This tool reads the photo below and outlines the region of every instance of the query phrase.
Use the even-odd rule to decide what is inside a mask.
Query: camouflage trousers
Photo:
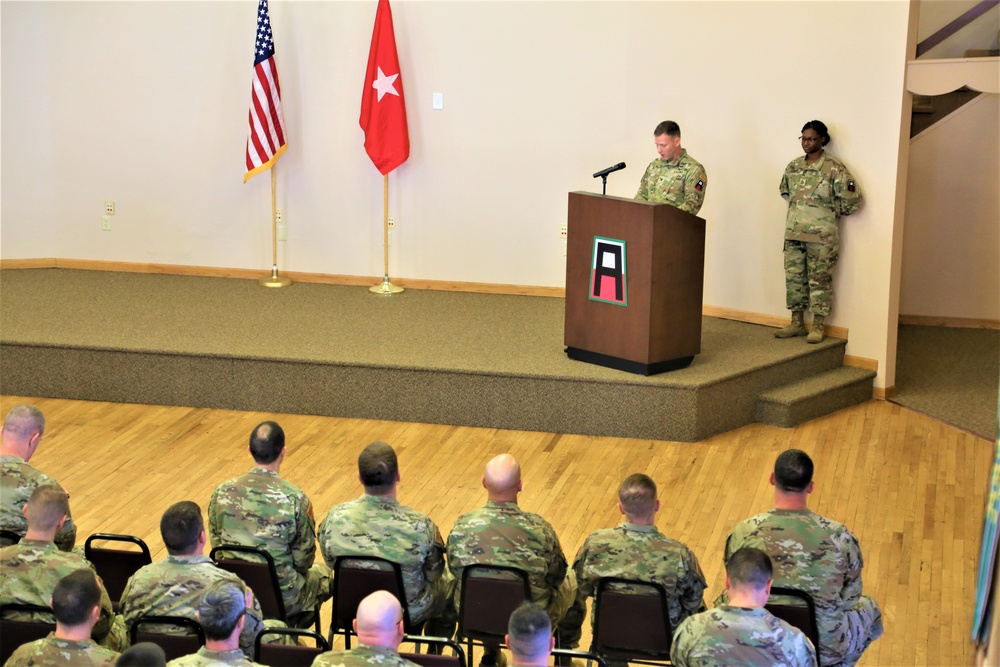
[[[331,569],[322,563],[315,563],[306,573],[300,589],[298,595],[293,598],[284,600],[286,614],[289,618],[291,627],[298,627],[290,621],[294,621],[293,616],[311,614],[317,606],[321,604],[332,596],[331,580],[332,576]],[[303,627],[308,627],[311,620],[307,618]]]
[[[785,239],[784,244],[784,265],[786,281],[786,304],[788,309],[794,312],[809,310],[815,315],[828,316],[831,310],[833,294],[832,280],[839,253],[839,243],[823,243],[798,241]]]
[[[418,623],[422,620],[426,620],[423,635],[451,638],[455,631],[458,616],[452,599],[456,581],[446,567],[441,576],[431,584],[432,601],[423,618],[410,618],[414,623]]]
[[[846,612],[844,617],[843,632],[839,633],[841,638],[841,644],[844,648],[844,656],[842,661],[838,661],[837,656],[826,656],[821,650],[821,665],[828,665],[840,664],[846,667],[853,667],[860,659],[863,652],[869,645],[883,634],[882,614],[879,606],[873,598],[867,595],[862,595],[855,608]]]
[[[97,642],[105,648],[119,653],[129,646],[129,639],[127,626],[124,621],[124,617],[119,614],[114,614],[108,633]]]

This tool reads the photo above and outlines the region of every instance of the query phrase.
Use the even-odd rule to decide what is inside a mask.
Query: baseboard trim
[[[56,258],[41,258],[37,259],[16,259],[0,260],[0,269],[62,268],[68,269],[228,278],[257,280],[271,275],[266,270],[129,262]],[[564,297],[564,288],[417,279],[393,278],[393,283],[401,287],[414,289],[554,297]],[[300,272],[280,272],[295,282],[355,286],[371,286],[382,283],[381,276],[361,276]]]
[[[879,387],[873,387],[873,398],[877,400],[889,400],[895,395],[897,386],[893,385],[885,388]]]
[[[878,372],[878,360],[845,354],[843,361],[844,366],[854,367]]]
[[[971,328],[996,330],[1000,329],[1000,320],[988,319],[964,318],[959,318],[939,316],[906,315],[900,314],[898,318],[899,324],[925,326],[933,326],[959,328]]]
[[[703,305],[703,315],[780,328],[786,326],[790,320],[787,316],[777,316],[708,305]],[[848,327],[842,327],[834,325],[825,325],[825,331],[826,335],[837,338],[848,339]]]

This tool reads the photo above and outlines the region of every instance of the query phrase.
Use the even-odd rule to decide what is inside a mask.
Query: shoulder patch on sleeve
[[[699,191],[703,190],[705,186],[705,183],[703,179],[699,179],[695,185],[695,189]],[[853,180],[848,187],[853,190]]]
[[[855,180],[848,180],[847,189],[850,192],[855,192],[856,190]]]

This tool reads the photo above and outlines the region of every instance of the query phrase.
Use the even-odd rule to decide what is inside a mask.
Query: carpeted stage
[[[56,269],[11,269],[0,271],[0,392],[7,394],[367,418],[693,442],[756,421],[774,419],[758,398],[767,392],[815,395],[819,403],[789,419],[800,420],[870,398],[872,372],[842,368],[845,340],[833,339],[807,346],[803,338],[775,340],[772,328],[707,317],[703,321],[702,350],[690,367],[647,378],[567,359],[563,349],[563,299],[557,298],[410,290],[390,297],[373,295],[366,288],[305,283],[279,289],[265,288],[250,280]],[[814,378],[838,374],[853,374],[832,402]]]

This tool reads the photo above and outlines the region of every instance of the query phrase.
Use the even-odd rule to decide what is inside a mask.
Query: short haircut
[[[765,552],[759,549],[751,547],[742,547],[734,553],[726,564],[726,572],[732,584],[738,587],[750,587],[756,590],[763,590],[773,577],[773,568],[771,560]]]
[[[629,516],[642,517],[648,516],[654,511],[657,498],[657,488],[655,482],[647,475],[640,473],[636,473],[627,477],[621,484],[618,490],[618,497],[625,511]]]
[[[811,120],[804,125],[801,132],[805,132],[808,128],[814,130],[819,137],[823,139],[822,145],[825,146],[830,143],[831,139],[827,126],[822,121],[816,120]]]
[[[116,667],[165,667],[166,663],[166,656],[164,650],[157,644],[150,642],[141,642],[131,646],[123,651],[118,658],[115,664]]]
[[[361,481],[366,490],[375,493],[380,493],[388,491],[395,485],[398,473],[398,462],[395,450],[387,443],[379,441],[368,444],[362,451],[358,459],[358,468]]]
[[[224,640],[231,636],[240,618],[246,612],[245,599],[245,593],[238,584],[230,580],[220,579],[212,583],[205,588],[198,606],[199,621],[207,638],[215,640]]]
[[[780,454],[775,461],[774,472],[775,484],[780,490],[788,492],[803,492],[812,480],[814,468],[811,458],[803,451],[796,449],[790,449]]]
[[[681,130],[679,126],[675,121],[667,120],[658,124],[654,130],[654,136],[668,135],[672,137],[681,137]]]
[[[45,427],[45,416],[36,406],[25,404],[14,406],[8,413],[3,424],[3,429],[23,438],[29,437],[35,433],[43,434]]]
[[[255,427],[250,436],[249,449],[256,463],[270,464],[278,458],[285,446],[285,435],[280,425],[273,421],[265,421]]]
[[[95,574],[90,569],[81,569],[73,572],[58,581],[52,595],[52,608],[57,621],[61,624],[68,626],[79,626],[89,620],[92,610],[100,605],[102,591]]]
[[[173,555],[187,553],[196,545],[200,534],[204,529],[204,524],[200,507],[192,501],[181,501],[170,506],[164,513],[161,519],[160,526],[161,536],[169,554]]]
[[[551,621],[545,609],[536,603],[524,602],[511,615],[508,626],[509,648],[517,656],[535,658],[548,655],[552,634]]]
[[[69,509],[68,496],[60,486],[53,484],[45,484],[37,487],[33,490],[27,502],[25,513],[30,528],[45,531],[49,531],[57,527],[60,520],[67,515]]]

